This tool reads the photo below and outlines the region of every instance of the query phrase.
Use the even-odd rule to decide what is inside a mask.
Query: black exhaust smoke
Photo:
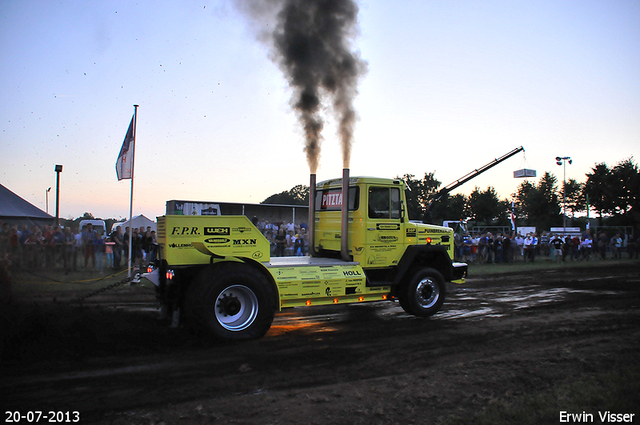
[[[353,0],[282,0],[262,1],[236,0],[240,8],[265,26],[260,38],[269,42],[272,48],[272,58],[280,67],[293,90],[291,105],[296,112],[305,136],[305,151],[311,173],[315,174],[318,168],[324,121],[321,112],[327,105],[323,105],[323,99],[327,98],[337,121],[339,137],[342,144],[343,168],[349,167],[354,127],[357,116],[353,105],[359,77],[365,73],[367,65],[358,52],[351,51],[351,42],[357,34],[357,19],[358,7]]]

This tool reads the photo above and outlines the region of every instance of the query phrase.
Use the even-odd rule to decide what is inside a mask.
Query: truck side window
[[[369,189],[369,218],[375,218],[396,219],[400,218],[400,193],[398,188],[379,188],[373,187]]]

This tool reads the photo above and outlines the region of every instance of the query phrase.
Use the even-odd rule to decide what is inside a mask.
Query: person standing
[[[511,245],[512,243],[512,234],[509,233],[503,238],[502,245],[504,261],[507,262],[512,262],[512,253],[513,249]]]
[[[526,261],[528,260],[533,262],[534,260],[534,250],[535,248],[534,241],[533,237],[531,233],[528,233],[525,238],[523,243],[524,251],[524,260]]]
[[[285,255],[286,241],[286,236],[284,233],[284,229],[281,225],[280,227],[277,234],[275,238],[276,246],[276,256],[279,257],[284,257]]]
[[[82,234],[79,232],[75,233],[74,234],[73,259],[73,270],[77,272],[78,266],[78,256],[82,253],[83,255],[82,247],[83,249],[82,242]]]
[[[64,268],[64,252],[65,248],[64,246],[65,240],[65,236],[60,226],[56,226],[53,233],[52,232],[50,243],[52,247],[53,253],[53,266],[55,267],[58,263],[62,263]]]
[[[156,231],[152,230],[150,232],[150,249],[148,259],[148,263],[150,264],[154,264],[157,256],[157,251],[158,247],[157,242],[157,238]]]
[[[600,255],[603,260],[606,259],[607,243],[607,238],[606,233],[602,232],[599,237],[598,240],[598,249],[600,253]]]
[[[501,233],[497,233],[495,238],[493,242],[494,260],[495,263],[499,263],[503,261],[503,241]]]
[[[640,247],[640,235],[636,235],[634,239],[632,245],[632,249],[629,254],[631,259],[635,254],[635,259],[639,259]]]
[[[115,241],[114,243],[111,237],[109,237],[105,242],[105,252],[107,259],[107,267],[113,269],[114,265],[114,253]]]
[[[519,233],[516,236],[515,240],[516,244],[516,254],[518,257],[523,258],[524,240],[523,236]]]
[[[104,261],[103,260],[103,255],[105,251],[105,241],[103,236],[97,235],[94,241],[94,247],[96,262],[96,270],[102,272],[103,272]]]
[[[118,270],[120,267],[123,250],[124,243],[123,242],[123,237],[121,231],[121,226],[119,226],[111,233],[111,239],[114,244],[113,247],[113,264],[112,266],[114,270]]]
[[[582,252],[582,256],[584,260],[590,260],[592,246],[592,242],[593,242],[589,234],[587,232],[583,238],[581,242],[580,251]]]
[[[75,236],[72,232],[70,227],[65,227],[64,231],[63,244],[63,265],[65,273],[69,273],[74,267],[75,261],[74,262],[75,248]]]
[[[559,263],[562,262],[563,257],[562,253],[563,241],[561,237],[556,235],[551,240],[551,248],[552,258],[555,262]]]
[[[611,239],[611,243],[613,255],[613,259],[621,259],[622,241],[623,243],[620,233],[618,233]]]
[[[128,267],[129,251],[129,232],[131,231],[129,227],[126,227],[123,236],[123,252],[126,266]]]
[[[300,234],[296,234],[295,236],[294,245],[294,255],[299,256],[305,256],[305,248],[304,239]]]
[[[82,244],[84,251],[84,258],[85,270],[88,266],[89,259],[91,259],[93,269],[96,265],[95,248],[97,234],[95,230],[93,230],[92,224],[88,223],[82,233]]]

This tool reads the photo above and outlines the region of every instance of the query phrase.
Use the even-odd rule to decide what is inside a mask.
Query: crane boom
[[[525,149],[521,146],[500,157],[493,160],[481,167],[472,171],[464,176],[453,182],[431,196],[431,200],[426,209],[425,218],[430,217],[431,210],[434,204],[447,194],[463,184],[502,162]]]
[[[479,168],[474,170],[466,175],[455,181],[451,183],[444,188],[438,192],[438,198],[442,197],[445,194],[455,189],[473,178],[495,166],[514,155],[524,150],[525,149],[521,146],[500,157],[495,159],[483,166]]]

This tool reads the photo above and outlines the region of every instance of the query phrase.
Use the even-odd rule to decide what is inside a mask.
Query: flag
[[[515,232],[516,230],[515,218],[514,205],[514,200],[512,200],[511,210],[510,219],[512,227],[512,231]]]
[[[122,145],[116,164],[116,171],[118,180],[127,179],[132,179],[133,171],[133,165],[134,121],[135,114],[131,120],[129,127]]]

